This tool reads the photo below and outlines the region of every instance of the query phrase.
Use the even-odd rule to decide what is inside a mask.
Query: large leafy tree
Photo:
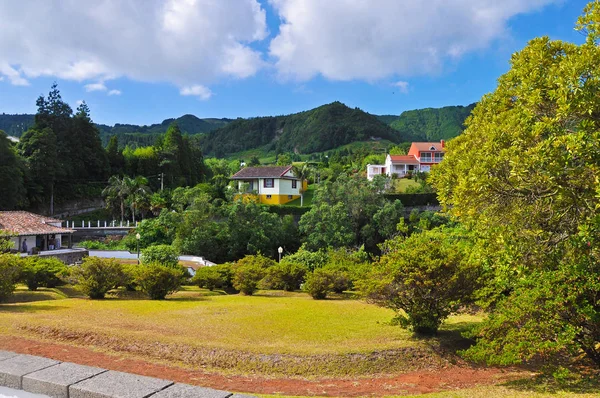
[[[0,129],[0,209],[12,209],[18,206],[26,203],[26,191],[24,183],[24,171],[25,173],[24,163],[21,158],[16,152],[12,144],[8,139],[4,132]]]
[[[20,153],[27,160],[28,170],[28,193],[30,202],[35,204],[50,203],[50,213],[53,214],[53,208],[56,180],[61,173],[58,152],[56,136],[51,128],[48,127],[41,130],[35,129],[31,129],[25,132],[20,141],[19,146]]]
[[[576,27],[588,36],[582,45],[551,40],[546,37],[534,39],[511,59],[511,70],[500,78],[496,90],[482,99],[467,122],[465,133],[450,142],[444,162],[432,171],[432,181],[438,191],[441,203],[456,217],[483,237],[484,264],[494,276],[494,284],[487,288],[488,300],[496,304],[497,312],[508,316],[513,327],[525,332],[528,317],[540,311],[547,315],[538,318],[540,332],[519,344],[524,335],[502,327],[494,315],[478,332],[479,342],[470,353],[495,347],[497,354],[506,348],[507,355],[488,355],[487,360],[499,363],[516,363],[546,353],[551,344],[554,351],[574,347],[586,352],[600,367],[600,357],[594,353],[600,343],[600,331],[587,325],[599,322],[600,304],[597,287],[600,271],[597,254],[589,252],[588,241],[592,248],[598,241],[597,228],[600,205],[600,18],[600,1],[596,0],[587,6]],[[551,283],[568,283],[565,300],[557,300],[544,290]],[[561,280],[559,276],[569,274],[568,270],[582,268],[578,259],[586,258],[585,272],[573,272],[576,281]]]
[[[303,207],[303,198],[305,190],[304,189],[304,181],[308,179],[312,173],[312,169],[306,162],[301,165],[293,165],[291,170],[294,175],[300,180],[300,189],[301,203],[301,207]]]

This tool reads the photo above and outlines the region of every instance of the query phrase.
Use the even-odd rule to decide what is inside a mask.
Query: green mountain
[[[352,109],[339,102],[334,102],[311,110],[285,116],[269,117],[260,117],[248,119],[238,119],[223,127],[215,130],[200,138],[205,153],[219,157],[253,148],[266,147],[266,151],[305,153],[320,152],[353,142],[358,141],[385,139],[392,141],[397,141],[396,135],[393,129],[378,120],[376,116],[367,113],[357,108]]]
[[[0,116],[0,130],[2,130],[10,136],[19,137],[33,125],[34,121],[34,115],[26,114],[8,114],[2,113]]]
[[[475,103],[467,106],[449,106],[441,108],[429,108],[407,111],[403,112],[397,119],[389,123],[392,128],[398,131],[398,140],[402,142],[419,141],[437,141],[443,139],[449,139],[458,136],[464,129],[464,122],[476,105]]]
[[[112,126],[101,124],[95,125],[99,129],[102,141],[106,145],[111,135],[118,135],[121,147],[131,143],[133,146],[152,145],[161,134],[164,134],[171,123],[177,122],[182,133],[192,135],[205,133],[226,125],[232,120],[212,118],[201,119],[193,115],[187,114],[175,119],[166,119],[162,123],[142,126],[129,124],[116,124]],[[19,137],[34,124],[34,115],[26,114],[0,114],[0,130],[4,130],[9,135]]]

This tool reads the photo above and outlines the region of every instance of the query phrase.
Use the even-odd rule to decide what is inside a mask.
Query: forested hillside
[[[476,104],[471,104],[467,106],[451,106],[440,108],[429,108],[407,111],[403,112],[399,118],[390,123],[391,127],[398,131],[399,135],[397,139],[402,142],[415,141],[437,141],[441,139],[449,139],[458,136],[464,129],[464,122],[474,108]]]
[[[309,153],[329,150],[352,142],[373,139],[387,139],[391,141],[397,141],[395,133],[390,127],[378,120],[376,116],[367,113],[357,108],[352,109],[339,102],[335,102],[311,110],[285,116],[271,117],[263,117],[248,119],[237,119],[224,127],[213,131],[203,137],[201,141],[205,153],[219,157],[227,154],[265,146],[268,151],[304,153]]]
[[[142,126],[129,124],[116,124],[112,127],[104,124],[96,124],[97,129],[100,131],[100,138],[105,146],[112,135],[118,135],[121,147],[129,144],[136,146],[141,146],[152,145],[160,135],[165,133],[170,125],[176,121],[182,133],[191,135],[205,133],[225,125],[231,121],[231,119],[221,119],[211,118],[201,119],[193,115],[188,114],[175,119],[171,118],[165,120],[159,124],[146,125]],[[18,115],[4,114],[0,114],[0,129],[9,135],[19,137],[27,130],[34,125],[34,115],[24,114]]]

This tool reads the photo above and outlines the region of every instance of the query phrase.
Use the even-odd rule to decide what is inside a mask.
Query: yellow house
[[[294,176],[291,170],[292,166],[265,166],[261,167],[247,167],[242,169],[230,178],[238,181],[238,187],[241,191],[246,183],[247,185],[245,191],[249,193],[257,194],[262,204],[284,204],[300,197],[300,189],[306,189],[306,181],[302,182]]]

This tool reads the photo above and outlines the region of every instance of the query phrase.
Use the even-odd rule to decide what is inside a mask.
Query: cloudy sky
[[[73,105],[82,100],[88,102],[95,122],[150,124],[189,113],[202,117],[243,117],[292,113],[337,100],[376,114],[398,114],[407,109],[469,104],[495,88],[496,78],[507,70],[510,55],[524,46],[533,37],[544,35],[557,39],[580,42],[583,36],[573,31],[574,22],[587,2],[581,0],[56,0],[0,1],[0,113],[34,113],[36,96],[46,93],[53,81],[57,81],[64,99]]]

